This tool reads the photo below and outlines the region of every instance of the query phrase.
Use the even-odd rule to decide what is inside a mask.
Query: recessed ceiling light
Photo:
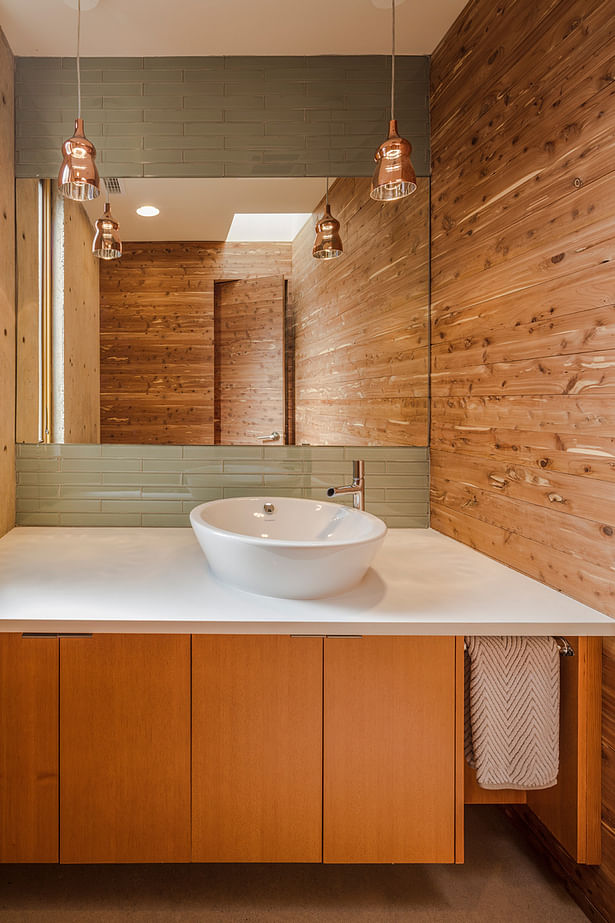
[[[160,211],[158,208],[152,205],[143,205],[136,209],[137,214],[143,217],[153,217],[159,215]]]

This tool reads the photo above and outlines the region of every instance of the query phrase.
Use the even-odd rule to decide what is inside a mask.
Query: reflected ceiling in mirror
[[[336,260],[313,259],[314,227],[324,208],[325,178],[119,179],[110,183],[109,199],[123,245],[123,257],[107,262],[92,256],[93,225],[104,209],[104,197],[86,205],[62,199],[49,181],[17,180],[18,246],[18,442],[176,444],[426,445],[428,411],[429,179],[421,178],[415,195],[394,204],[373,202],[367,177],[332,179],[329,197],[332,214],[338,219],[345,252]],[[138,216],[140,206],[155,206],[155,217]]]
[[[286,236],[233,236],[229,239],[248,240],[261,239],[290,242],[303,223],[309,218],[323,196],[323,180],[319,178],[206,178],[193,179],[131,178],[123,179],[101,180],[103,196],[108,184],[112,190],[110,199],[114,216],[120,222],[122,239],[128,241],[224,241],[228,239],[237,214],[265,215],[301,214],[305,216],[298,227],[294,224],[289,226],[293,236],[281,224],[272,229],[284,231]],[[98,218],[101,210],[100,201],[84,203],[92,223]],[[152,205],[160,212],[154,217],[143,217],[136,212],[139,207]]]

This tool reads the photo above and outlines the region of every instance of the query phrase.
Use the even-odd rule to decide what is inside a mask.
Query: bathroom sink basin
[[[281,497],[259,497],[216,500],[198,505],[190,514],[191,525],[213,573],[224,582],[260,595],[303,599],[324,597],[344,592],[360,582],[385,537],[387,527],[381,520],[370,514],[333,503]]]

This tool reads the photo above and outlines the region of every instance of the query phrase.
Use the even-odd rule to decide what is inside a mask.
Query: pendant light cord
[[[326,205],[328,208],[329,204],[329,178],[327,175],[326,180]]]
[[[392,0],[392,44],[391,67],[391,121],[395,118],[394,110],[395,108],[395,59],[396,37],[396,0]]]
[[[81,85],[80,62],[80,32],[81,10],[81,0],[78,0],[78,4],[77,8],[78,12],[77,25],[77,53],[76,57],[77,79],[78,111],[78,118],[81,118]]]

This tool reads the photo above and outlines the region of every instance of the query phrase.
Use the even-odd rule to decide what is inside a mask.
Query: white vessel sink
[[[218,499],[199,505],[190,514],[191,525],[213,573],[222,581],[258,595],[303,599],[324,597],[344,592],[360,582],[385,537],[387,527],[381,520],[370,514],[333,503],[281,497]]]

